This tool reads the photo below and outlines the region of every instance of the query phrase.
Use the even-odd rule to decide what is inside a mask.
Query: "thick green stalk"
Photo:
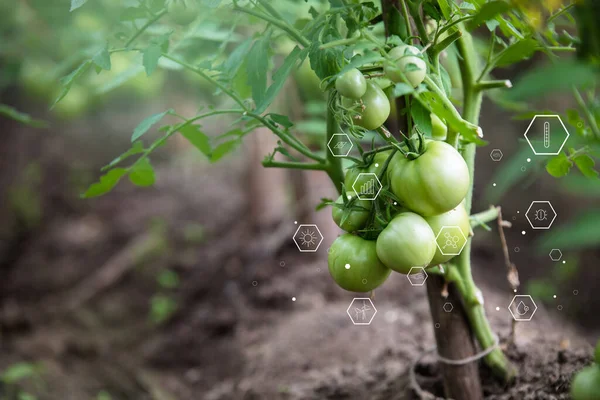
[[[458,269],[463,279],[463,297],[468,318],[474,333],[482,348],[486,349],[495,345],[496,338],[485,315],[483,304],[483,297],[473,281],[471,269],[471,240],[470,238],[459,256],[455,259],[454,263]],[[482,100],[482,92],[477,86],[475,72],[477,65],[477,60],[471,36],[465,32],[457,42],[457,46],[461,61],[461,72],[463,84],[464,105],[463,118],[474,124],[478,124]],[[492,370],[494,374],[505,382],[512,380],[516,372],[514,368],[500,349],[497,348],[485,357],[485,362]],[[471,210],[473,189],[476,145],[470,142],[464,146],[461,152],[468,166],[472,184],[465,199],[464,204],[468,214]]]
[[[332,101],[334,101],[334,91],[330,91],[327,109],[326,124],[326,139],[325,146],[328,150],[327,153],[326,170],[330,178],[334,184],[339,194],[341,194],[344,180],[344,175],[341,163],[341,158],[334,156],[333,152],[329,150],[327,146],[337,129],[338,125],[333,111],[331,107]]]

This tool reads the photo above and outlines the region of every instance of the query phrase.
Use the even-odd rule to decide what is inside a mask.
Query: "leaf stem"
[[[124,47],[126,48],[130,47],[131,44],[151,25],[155,22],[157,21],[163,16],[168,13],[167,9],[163,9],[160,11],[151,18],[141,27],[140,27],[126,43]]]
[[[332,106],[335,100],[335,91],[331,90],[330,89],[327,107],[326,122],[326,132],[325,145],[324,147],[328,149],[327,154],[326,167],[325,169],[336,188],[339,194],[341,194],[344,180],[344,175],[340,158],[335,156],[332,151],[330,151],[327,145],[333,137],[334,133],[336,132],[337,124]]]
[[[327,165],[323,163],[316,163],[294,162],[282,162],[270,160],[264,160],[262,163],[263,166],[267,168],[284,168],[288,169],[309,170],[319,170],[323,171],[327,169]]]

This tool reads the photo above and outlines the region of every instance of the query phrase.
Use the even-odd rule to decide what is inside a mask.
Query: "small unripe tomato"
[[[343,96],[348,98],[357,100],[361,98],[365,93],[367,89],[367,84],[366,80],[363,75],[358,69],[355,68],[348,71],[342,75],[337,78],[335,84],[336,90]]]
[[[355,167],[349,168],[346,173],[344,184],[347,190],[353,190],[354,183],[357,188],[358,188],[373,177],[370,175],[362,175],[357,183],[357,179],[361,173],[373,173],[379,177],[380,174],[385,162],[391,153],[391,149],[386,151],[378,152],[373,158],[371,165],[367,168],[361,168]],[[387,173],[382,177],[386,180]],[[384,183],[382,179],[382,184]]]
[[[435,236],[427,221],[417,214],[410,212],[402,212],[393,218],[388,225],[379,235],[376,241],[376,248],[378,257],[387,267],[404,274],[408,274],[411,268],[416,267],[425,267],[429,265],[435,254],[437,247],[435,241]]]
[[[198,15],[199,11],[198,6],[195,0],[172,0],[168,7],[168,12],[170,17],[173,22],[179,25],[183,26],[188,25],[196,19]]]
[[[353,232],[363,228],[368,220],[372,206],[372,201],[356,199],[352,203],[350,210],[346,210],[334,206],[332,210],[332,218],[340,228],[348,232]],[[349,200],[356,197],[356,193],[352,191],[347,191],[346,194]],[[336,201],[337,204],[343,205],[344,203],[342,196],[340,196]],[[349,213],[346,219],[342,222],[345,212]]]
[[[573,400],[600,400],[600,365],[594,364],[583,369],[576,374],[571,384],[571,396]]]
[[[448,127],[436,114],[432,113],[430,115],[432,126],[432,135],[433,139],[438,140],[445,140],[447,136]]]
[[[464,243],[464,238],[468,238],[470,233],[470,223],[469,216],[461,203],[459,206],[445,213],[428,217],[424,217],[432,229],[437,239],[443,227],[458,227],[465,237],[459,239],[461,247]],[[434,266],[448,261],[454,257],[454,255],[444,255],[436,245],[436,252],[430,264],[430,265]]]
[[[388,53],[389,57],[396,62],[385,61],[384,66],[384,71],[386,76],[391,80],[395,82],[403,82],[402,73],[413,87],[416,87],[423,82],[424,79],[427,72],[427,64],[423,59],[420,52],[416,47],[408,45],[403,45],[394,48]]]
[[[391,272],[377,257],[376,247],[376,243],[351,234],[345,234],[338,237],[333,243],[330,248],[328,256],[328,266],[330,274],[338,285],[346,290],[356,292],[367,292],[373,290],[382,284],[388,277]]]
[[[381,88],[377,85],[368,81],[366,93],[361,98],[363,108],[359,113],[359,117],[355,119],[354,123],[367,129],[372,130],[379,128],[387,119],[390,113],[390,103],[387,97]]]

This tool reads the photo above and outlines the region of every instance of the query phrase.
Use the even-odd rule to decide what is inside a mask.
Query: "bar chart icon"
[[[357,197],[361,200],[375,200],[379,194],[382,188],[382,186],[376,174],[374,173],[360,173],[357,177],[352,186],[352,190],[356,191]]]

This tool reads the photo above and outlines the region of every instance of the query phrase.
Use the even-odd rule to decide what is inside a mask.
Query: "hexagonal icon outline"
[[[377,176],[377,174],[370,172],[368,173],[359,173],[359,174],[352,185],[352,188],[359,200],[375,201],[379,194],[382,189],[382,185]],[[377,181],[378,187],[377,193],[375,194],[373,198],[361,198],[360,194],[362,193],[354,187],[359,180],[362,175],[372,175],[374,176],[376,181]]]
[[[423,286],[425,283],[428,277],[428,275],[424,267],[411,267],[408,274],[406,275],[412,287],[413,286]],[[411,279],[409,278],[413,275],[419,274],[417,273],[412,273],[413,270],[422,270],[418,273],[422,272],[425,276],[422,283],[413,283]]]
[[[559,249],[552,249],[549,253],[549,258],[550,256],[551,260],[556,262],[561,260],[563,255],[561,250]],[[556,253],[554,252],[558,252],[558,257],[553,257],[553,253]]]
[[[531,228],[535,230],[543,229],[544,230],[549,230],[557,216],[557,214],[550,201],[532,201],[532,202],[529,207],[525,214],[526,218],[530,224]],[[529,217],[529,212],[535,203],[547,203],[553,211],[554,215],[552,219],[547,227],[535,227]]]
[[[515,295],[511,301],[508,307],[508,309],[512,316],[515,321],[531,321],[534,315],[538,308],[531,295]],[[523,297],[528,297],[531,301],[534,307],[534,309],[529,318],[519,318],[515,317],[511,308],[511,307],[517,298],[525,298]]]
[[[499,162],[503,158],[503,154],[501,150],[499,149],[493,149],[490,153],[490,158],[495,162]],[[496,152],[500,153],[500,157],[497,159],[494,158],[493,155]]]
[[[453,306],[452,303],[448,302],[447,302],[442,306],[443,310],[447,313],[451,312],[453,310]],[[450,307],[447,307],[448,306]],[[450,309],[447,309],[448,308]]]
[[[436,245],[440,251],[442,255],[449,255],[456,256],[460,255],[460,254],[465,246],[468,239],[467,238],[462,231],[459,226],[442,226],[442,227],[436,236],[435,241],[436,239]],[[438,239],[442,233],[445,229],[455,229],[459,231],[464,240],[462,245],[460,249],[455,253],[451,253],[449,252],[445,253],[443,249],[439,246]]]
[[[354,145],[352,141],[346,133],[334,133],[327,144],[327,146],[333,157],[347,157]],[[330,145],[336,136],[345,136],[350,143],[350,146],[348,150],[345,154],[336,155],[334,151],[331,149]]]
[[[315,224],[300,224],[295,232],[293,236],[293,240],[300,252],[316,252],[320,246],[324,238],[317,225]],[[320,238],[320,239],[315,248],[316,249],[302,249],[296,239],[296,236],[298,233],[303,227],[314,227],[318,233]]]
[[[539,115],[535,115],[529,125],[524,134],[525,139],[531,148],[535,155],[556,155],[560,154],[570,135],[568,130],[561,119],[560,115],[546,115],[543,114]],[[566,136],[560,147],[558,151],[554,152],[546,153],[541,153],[543,152],[538,153],[529,139],[527,135],[530,129],[538,117],[545,118],[557,118],[566,133]]]
[[[354,325],[370,325],[372,321],[377,313],[377,310],[374,304],[370,298],[365,298],[359,297],[357,298],[353,298],[348,308],[347,309],[347,313]],[[365,300],[369,302],[373,308],[374,312],[369,321],[367,322],[355,322],[351,315],[350,310],[352,306],[356,300]]]

